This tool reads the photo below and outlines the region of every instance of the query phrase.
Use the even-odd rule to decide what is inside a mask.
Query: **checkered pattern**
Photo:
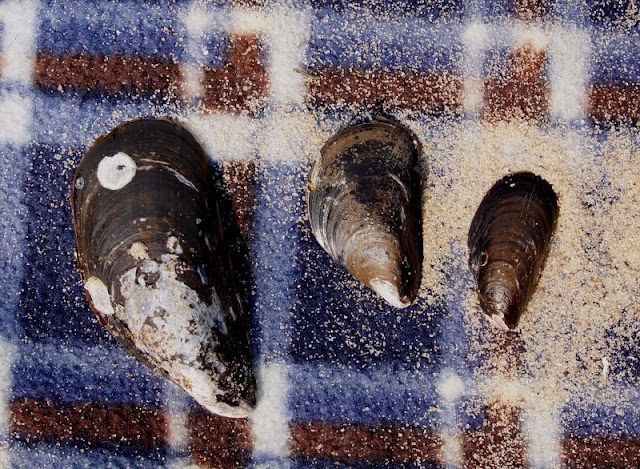
[[[530,418],[519,408],[475,394],[472,376],[483,359],[469,351],[464,307],[457,299],[470,274],[453,264],[449,270],[450,294],[434,303],[423,298],[401,313],[382,303],[333,262],[316,243],[305,220],[304,191],[308,168],[325,136],[382,104],[388,112],[437,127],[464,120],[498,122],[519,117],[543,127],[565,126],[607,133],[634,126],[640,116],[640,37],[631,2],[591,0],[579,7],[570,1],[527,0],[408,2],[294,0],[257,6],[249,2],[80,2],[12,0],[0,4],[0,263],[0,466],[24,467],[293,467],[637,467],[640,463],[640,413],[635,405],[640,389],[620,382],[621,400],[583,408],[578,396],[556,414],[546,416],[551,435],[526,433]],[[260,388],[258,407],[251,420],[231,420],[209,415],[173,384],[161,380],[131,358],[100,328],[85,299],[75,266],[72,223],[68,197],[74,168],[92,141],[118,124],[139,116],[168,117],[186,125],[202,143],[230,192],[230,198],[250,251],[255,366]],[[479,400],[485,411],[481,416],[467,412],[468,405]],[[538,448],[558,447],[547,459],[536,456]],[[459,393],[446,392],[446,384],[458,383]]]

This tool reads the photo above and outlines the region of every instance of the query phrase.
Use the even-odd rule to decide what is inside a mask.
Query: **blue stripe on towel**
[[[291,333],[290,321],[296,298],[293,288],[294,280],[292,271],[298,247],[299,219],[305,209],[299,189],[304,187],[304,180],[299,168],[292,166],[271,163],[264,161],[260,165],[256,196],[257,202],[253,225],[253,243],[251,247],[255,293],[253,300],[255,307],[253,315],[257,350],[255,355],[267,360],[280,359],[287,359]]]
[[[33,127],[39,129],[37,140],[40,145],[53,147],[49,152],[62,148],[73,147],[75,151],[85,151],[96,138],[107,133],[116,126],[137,117],[172,117],[176,115],[176,102],[162,102],[162,97],[152,98],[143,95],[133,96],[123,93],[103,93],[95,92],[87,93],[66,90],[62,93],[52,91],[40,91],[34,94],[34,120]],[[190,109],[180,102],[181,115],[187,115]]]
[[[595,25],[600,26],[613,26],[637,29],[638,23],[637,15],[634,18],[634,8],[638,8],[633,0],[587,0],[586,4],[588,9],[590,21]]]
[[[0,270],[3,276],[0,285],[0,336],[14,341],[21,333],[20,328],[15,319],[19,301],[19,294],[24,272],[24,240],[25,232],[24,221],[28,211],[24,203],[24,180],[28,164],[23,149],[9,146],[0,146],[0,214],[2,222],[0,229]]]
[[[25,185],[25,204],[28,210],[26,221],[28,229],[25,250],[25,274],[20,299],[20,309],[18,313],[18,321],[26,337],[33,339],[55,338],[60,339],[75,337],[96,340],[102,335],[97,322],[88,307],[88,303],[84,297],[74,255],[74,240],[72,216],[68,199],[74,170],[81,156],[77,151],[70,151],[47,146],[33,145],[25,155],[31,166]]]
[[[134,55],[161,58],[170,62],[184,62],[191,55],[188,49],[191,40],[184,19],[188,14],[191,2],[162,2],[144,3],[133,1],[121,1],[116,9],[108,4],[89,2],[74,2],[73,6],[55,1],[51,1],[43,17],[37,46],[40,51],[62,55],[76,53],[106,55]],[[228,47],[227,36],[221,29],[227,26],[226,21],[227,9],[222,6],[209,5],[208,9],[212,22],[197,41],[201,51],[206,53],[197,56],[200,62],[209,66],[218,66],[222,64]]]
[[[590,390],[590,395],[574,395],[564,408],[561,417],[563,423],[565,434],[576,435],[610,435],[626,437],[640,437],[640,409],[637,404],[640,400],[640,391],[632,384],[626,386],[621,383],[608,384],[607,389],[603,389],[601,395],[594,395],[594,389]]]
[[[375,16],[404,16],[425,18],[431,22],[448,20],[460,18],[466,10],[465,2],[461,0],[441,0],[436,2],[420,0],[405,0],[401,2],[372,2],[368,0],[293,0],[302,7],[310,5],[315,9],[320,18],[327,14],[336,13],[343,15],[355,12],[369,12]]]
[[[636,83],[640,80],[640,62],[634,59],[640,56],[640,34],[626,35],[616,31],[600,30],[593,37],[593,55],[590,66],[591,80],[597,82],[608,82],[625,84]]]
[[[464,262],[456,262],[457,259],[463,259],[467,251],[464,246],[452,243],[449,261],[444,266],[446,282],[448,286],[448,291],[442,301],[446,303],[442,308],[444,317],[439,328],[438,341],[442,353],[440,362],[443,369],[454,371],[462,377],[469,376],[474,368],[482,365],[482,358],[472,351],[469,346],[470,342],[469,334],[466,327],[464,317],[468,312],[463,302],[468,289],[472,284],[471,273]]]
[[[49,399],[62,403],[89,402],[93,401],[124,404],[129,403],[141,403],[160,406],[162,402],[163,379],[157,377],[145,366],[126,354],[121,347],[105,343],[94,345],[82,341],[60,340],[48,341],[22,344],[12,368],[14,380],[13,398]]]
[[[291,367],[289,376],[291,383],[289,401],[293,421],[313,421],[336,422],[347,424],[396,424],[419,425],[433,429],[437,426],[439,415],[435,409],[438,399],[435,390],[436,368],[422,368],[418,370],[408,370],[400,366],[382,366],[364,371],[355,370],[320,362],[314,362],[310,364],[298,364]]]
[[[37,46],[38,50],[49,51],[59,54],[78,53],[101,54],[136,54],[155,57],[162,56],[178,59],[182,57],[185,32],[180,19],[179,8],[171,2],[148,2],[126,1],[119,2],[116,8],[110,3],[80,1],[71,3],[51,1],[39,11],[43,12]]]

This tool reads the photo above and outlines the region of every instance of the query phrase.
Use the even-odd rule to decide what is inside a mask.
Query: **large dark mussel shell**
[[[503,329],[515,329],[535,288],[547,254],[559,211],[557,197],[550,184],[538,176],[527,171],[506,176],[492,187],[481,203],[471,224],[468,239],[470,255],[469,266],[477,282],[481,307],[497,326]]]
[[[420,285],[422,257],[421,238],[421,205],[420,180],[415,168],[417,161],[418,149],[412,134],[402,126],[392,121],[384,119],[356,125],[344,129],[328,141],[321,151],[321,156],[312,167],[308,178],[307,209],[312,230],[318,242],[334,260],[343,266],[362,283],[377,293],[393,306],[401,308],[408,306],[415,299]]]
[[[90,304],[103,326],[139,360],[180,385],[204,407],[217,414],[235,417],[246,416],[255,404],[255,385],[248,338],[248,321],[237,298],[229,257],[226,250],[218,204],[212,196],[212,176],[208,158],[189,132],[180,126],[165,120],[141,119],[121,125],[99,140],[86,152],[75,173],[71,201],[73,211],[78,263]]]

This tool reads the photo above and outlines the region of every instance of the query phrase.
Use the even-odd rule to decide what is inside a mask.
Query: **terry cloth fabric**
[[[638,211],[634,175],[639,173],[636,123],[640,115],[640,15],[636,2],[597,0],[375,1],[187,2],[13,0],[0,3],[0,358],[0,466],[5,467],[449,467],[640,467],[640,428],[637,333],[637,264]],[[130,357],[102,330],[88,306],[76,268],[69,196],[74,167],[94,140],[122,122],[142,116],[170,118],[191,130],[211,157],[249,247],[252,282],[252,333],[259,390],[257,409],[250,419],[231,420],[208,414],[176,386],[155,376]],[[425,275],[419,301],[404,311],[385,305],[332,261],[310,234],[304,199],[306,175],[322,144],[337,130],[381,107],[410,127],[423,146]],[[502,175],[528,165],[551,181],[561,197],[559,233],[520,332],[504,337],[482,318],[467,266],[465,230],[442,232],[458,215],[468,222],[485,192]],[[549,154],[579,155],[553,164]],[[608,228],[618,237],[614,248],[605,243]],[[446,261],[436,257],[434,245],[446,250]],[[610,224],[596,223],[596,213],[605,215]],[[579,282],[586,265],[594,274]],[[567,255],[564,239],[575,243]]]

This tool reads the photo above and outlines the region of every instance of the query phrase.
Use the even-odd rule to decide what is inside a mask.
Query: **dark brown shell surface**
[[[138,359],[181,386],[206,408],[217,414],[235,417],[246,416],[255,404],[255,385],[248,336],[248,321],[238,301],[217,202],[212,195],[212,176],[208,158],[187,129],[166,120],[140,119],[121,125],[99,140],[86,152],[75,173],[71,197],[78,263],[88,299],[101,324]]]
[[[420,181],[416,169],[418,151],[412,135],[407,129],[391,121],[376,120],[370,123],[354,125],[343,130],[326,143],[311,170],[308,181],[307,208],[312,230],[317,240],[333,259],[344,267],[361,282],[381,296],[391,305],[402,308],[414,302],[420,285],[422,257],[421,236],[421,202]]]
[[[548,252],[559,211],[557,197],[550,184],[538,176],[528,172],[510,174],[497,182],[488,192],[481,203],[471,224],[468,237],[468,245],[470,253],[469,265],[477,284],[481,308],[497,326],[503,329],[515,329],[535,289]]]

